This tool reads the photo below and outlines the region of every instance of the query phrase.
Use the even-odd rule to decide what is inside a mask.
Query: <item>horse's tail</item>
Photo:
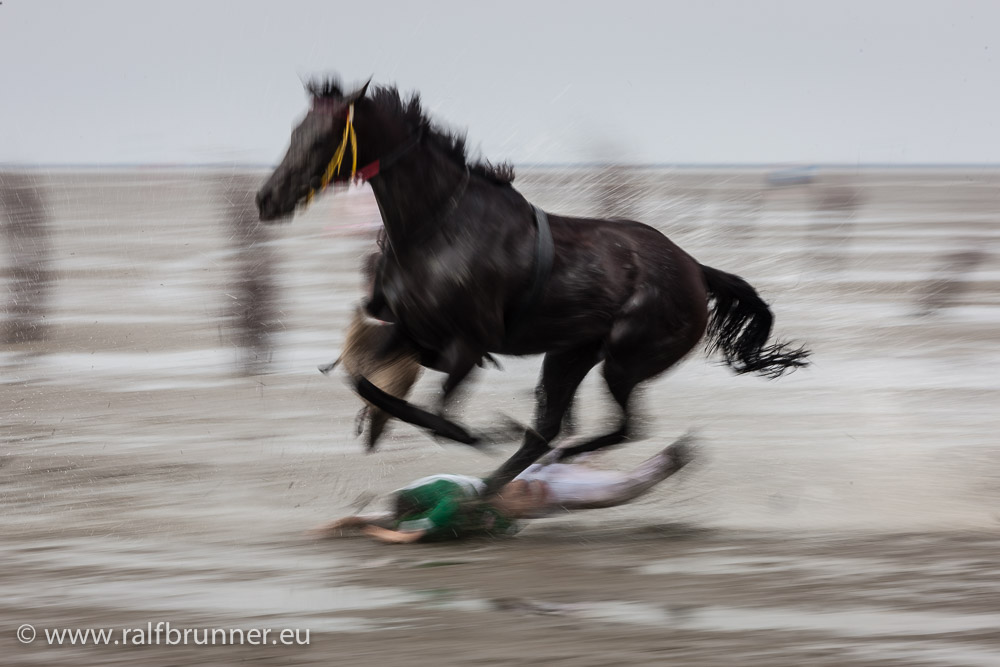
[[[710,352],[720,351],[727,365],[739,374],[753,372],[772,378],[777,378],[787,371],[808,365],[809,351],[803,347],[793,348],[786,342],[777,342],[768,346],[767,342],[770,335],[774,318],[769,306],[758,294],[752,286],[740,277],[701,264],[703,274],[710,297],[714,300],[707,331]]]

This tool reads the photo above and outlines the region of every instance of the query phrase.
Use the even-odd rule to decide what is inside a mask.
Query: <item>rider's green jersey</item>
[[[483,479],[460,475],[434,475],[420,479],[397,491],[396,496],[408,509],[405,515],[396,518],[396,529],[405,532],[421,530],[426,531],[425,539],[452,539],[475,535],[498,535],[513,534],[518,528],[514,521],[480,498],[485,486]]]

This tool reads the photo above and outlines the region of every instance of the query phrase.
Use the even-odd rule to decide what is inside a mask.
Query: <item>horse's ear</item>
[[[356,91],[345,97],[345,101],[349,103],[355,102],[363,97],[366,93],[372,78],[373,77],[369,77],[369,79]]]

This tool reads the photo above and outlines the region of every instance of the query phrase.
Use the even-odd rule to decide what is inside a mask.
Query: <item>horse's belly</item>
[[[612,321],[605,318],[579,318],[558,319],[546,317],[532,320],[523,325],[523,331],[518,331],[512,336],[505,338],[500,350],[490,350],[497,353],[517,356],[539,354],[555,351],[575,349],[604,340],[610,332]]]

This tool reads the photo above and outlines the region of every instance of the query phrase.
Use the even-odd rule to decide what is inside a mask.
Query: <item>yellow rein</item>
[[[357,143],[355,131],[353,126],[354,104],[349,105],[346,123],[342,139],[322,177],[320,191],[326,188],[335,175],[339,174],[346,151],[349,140],[352,152],[352,166],[349,180],[353,180],[357,169]],[[315,194],[315,190],[310,189],[309,193],[306,198],[306,205],[310,203]]]

